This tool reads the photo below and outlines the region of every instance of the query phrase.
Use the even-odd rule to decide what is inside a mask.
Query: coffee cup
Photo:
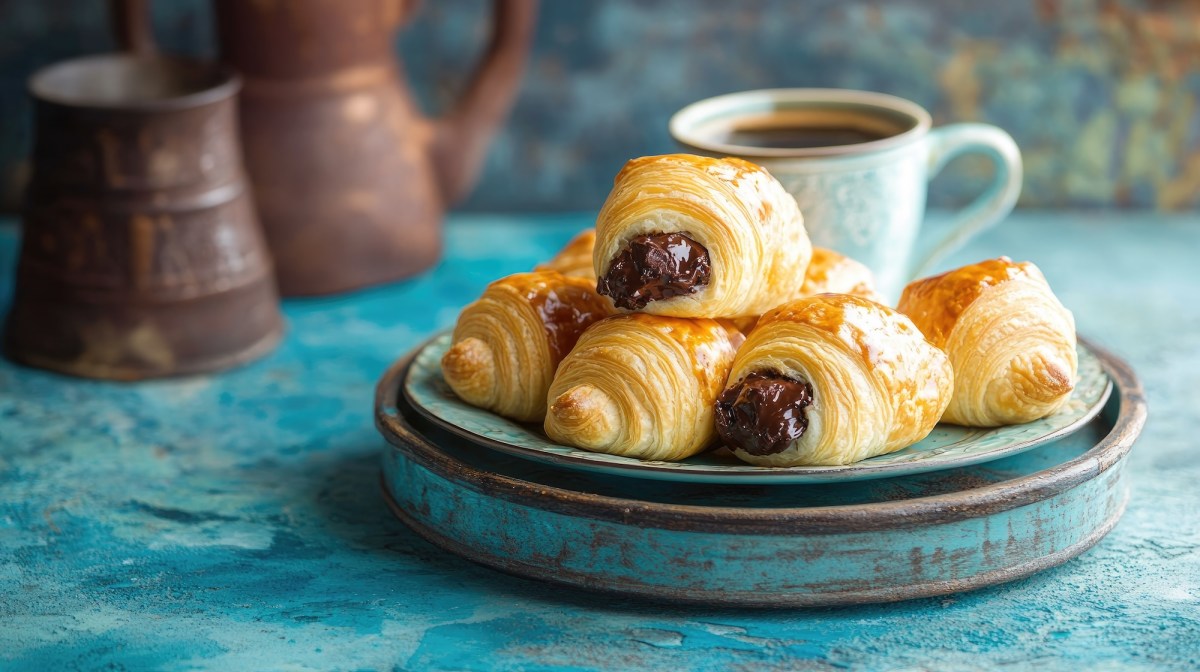
[[[853,90],[800,88],[760,90],[735,93],[699,101],[680,110],[669,121],[672,138],[692,152],[715,156],[734,156],[762,165],[798,200],[813,245],[831,248],[861,261],[875,272],[880,293],[895,301],[906,282],[930,272],[936,262],[1003,218],[1013,209],[1021,190],[1022,168],[1019,150],[1010,135],[998,127],[980,123],[958,123],[933,128],[930,114],[916,103],[886,94]],[[914,254],[924,218],[928,183],[952,158],[968,153],[979,153],[994,163],[994,176],[986,190],[955,216],[941,239],[922,246],[930,252]]]

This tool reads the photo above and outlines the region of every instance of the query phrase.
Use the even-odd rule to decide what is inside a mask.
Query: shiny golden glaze
[[[596,278],[593,261],[593,251],[596,239],[595,228],[590,228],[579,233],[549,260],[535,267],[539,271],[548,270],[557,271],[565,275],[590,279],[594,285]]]
[[[944,347],[955,324],[961,314],[988,289],[1018,277],[1031,277],[1042,278],[1040,271],[1030,262],[1013,262],[1009,257],[999,257],[912,282],[903,291],[897,309],[909,317],[935,346]]]
[[[859,296],[844,294],[821,294],[785,304],[763,315],[756,329],[772,322],[783,321],[808,325],[824,331],[862,359],[864,364],[874,367],[893,367],[897,364],[894,360],[903,354],[889,344],[896,339],[910,339],[922,336],[912,322],[887,307]]]
[[[593,323],[612,314],[613,310],[609,300],[597,294],[593,283],[583,278],[567,276],[551,271],[515,274],[494,282],[493,285],[509,287],[524,296],[540,321],[545,331],[552,358],[557,363],[568,354],[583,331]]]
[[[491,283],[478,300],[464,308],[455,327],[452,345],[442,359],[442,374],[455,393],[466,402],[521,421],[541,421],[545,414],[545,396],[558,365],[571,349],[579,336],[589,325],[613,313],[611,303],[597,294],[589,280],[564,276],[552,271],[515,274]]]
[[[757,371],[774,372],[812,385],[814,400],[806,412],[810,421],[809,430],[786,451],[775,455],[753,456],[735,450],[738,457],[754,463],[775,466],[845,464],[906,447],[928,435],[951,398],[953,376],[947,356],[929,343],[908,318],[889,308],[859,296],[843,294],[821,294],[792,301],[764,314],[738,353],[726,388]]]
[[[850,294],[862,297],[887,306],[883,297],[876,292],[874,275],[866,266],[851,258],[827,248],[813,247],[811,260],[807,268],[802,286],[792,299],[827,293]],[[746,316],[733,319],[734,325],[746,335],[754,328],[760,316]]]
[[[680,153],[674,154],[640,157],[629,160],[618,173],[614,182],[619,182],[628,177],[629,173],[642,170],[650,165],[668,162],[679,164],[710,174],[715,178],[732,184],[736,187],[740,180],[767,172],[762,167],[748,161],[733,157],[717,158]]]
[[[801,291],[803,296],[825,293],[841,293],[858,295],[882,303],[881,297],[876,293],[874,276],[866,266],[855,260],[828,248],[814,247],[811,260],[807,268]]]
[[[730,325],[744,335],[748,335],[753,329],[757,323],[759,316],[744,316],[746,317],[732,318],[720,320]]]
[[[605,331],[627,329],[633,332],[654,332],[677,344],[692,360],[692,370],[705,395],[719,393],[724,384],[729,362],[745,340],[745,336],[731,320],[712,320],[701,318],[678,318],[641,313],[628,313],[607,318],[603,327]],[[719,364],[727,359],[725,366]]]
[[[684,317],[740,317],[758,314],[796,295],[812,251],[796,201],[765,169],[740,159],[718,159],[680,154],[636,158],[628,162],[616,176],[614,186],[597,219],[594,264],[598,276],[602,278],[628,241],[641,234],[680,233],[707,249],[712,270],[709,283],[695,293],[649,302],[643,312]]]
[[[582,335],[573,351],[562,362],[547,395],[549,408],[545,423],[546,432],[554,441],[590,450],[653,460],[678,460],[708,448],[715,436],[713,408],[743,336],[729,324],[706,319],[687,319],[632,313],[598,321]]]
[[[930,341],[947,352],[956,373],[955,392],[942,420],[957,424],[986,427],[1027,422],[1051,414],[1067,402],[1074,387],[1077,365],[1074,318],[1057,299],[1039,269],[1030,262],[1017,263],[1003,257],[966,266],[935,277],[915,281],[904,289],[899,306],[925,332]]]

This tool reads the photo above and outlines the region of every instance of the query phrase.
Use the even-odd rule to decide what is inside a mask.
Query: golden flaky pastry
[[[570,355],[562,362],[549,391],[545,430],[553,441],[594,451],[649,460],[678,460],[705,450],[714,440],[713,404],[722,386],[743,336],[729,324],[707,319],[683,319],[635,313],[613,317],[596,323],[585,332]]]
[[[558,366],[587,327],[614,312],[610,302],[596,293],[592,282],[550,271],[515,274],[491,283],[480,299],[467,306],[460,315],[452,337],[453,343],[442,359],[442,372],[446,381],[458,396],[468,403],[519,421],[540,422],[545,417],[547,391]]]
[[[594,227],[581,232],[574,237],[555,255],[549,260],[536,266],[535,270],[549,270],[556,271],[568,276],[584,278],[596,282],[596,277],[593,264],[593,253],[596,236]]]
[[[663,315],[690,317],[738,317],[758,315],[793,296],[803,276],[813,252],[795,199],[764,168],[736,158],[717,159],[682,154],[633,158],[617,175],[613,189],[597,218],[594,263],[601,293],[612,297],[618,307]]]
[[[874,275],[864,264],[828,248],[814,247],[811,260],[807,268],[799,296],[808,296],[825,293],[840,293],[857,295],[886,305],[886,301],[876,292]]]
[[[873,273],[863,264],[851,258],[827,248],[813,247],[812,257],[802,283],[788,300],[825,293],[839,293],[856,295],[886,305],[886,301],[875,291],[875,279]],[[749,335],[760,316],[748,316],[731,319],[737,328],[745,334]]]
[[[897,308],[909,316],[932,343],[947,351],[956,373],[956,389],[943,421],[967,426],[986,427],[1028,422],[1054,413],[1067,401],[1074,387],[1077,373],[1076,335],[1073,316],[1057,299],[1039,269],[1032,262],[1016,263],[1004,256],[910,283],[903,292]]]
[[[716,405],[718,432],[737,457],[752,464],[774,467],[847,464],[907,447],[927,436],[951,399],[953,371],[945,353],[930,344],[908,318],[887,307],[861,297],[842,294],[823,294],[792,301],[764,314],[738,353],[727,384]]]

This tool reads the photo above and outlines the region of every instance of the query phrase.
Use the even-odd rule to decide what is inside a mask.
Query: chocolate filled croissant
[[[811,260],[808,266],[800,292],[800,296],[808,296],[824,293],[840,293],[858,295],[876,302],[887,304],[875,289],[875,279],[873,273],[862,263],[828,248],[814,247]]]
[[[933,344],[946,351],[957,375],[954,394],[943,421],[968,426],[987,427],[1028,422],[1054,413],[1067,401],[1074,387],[1077,373],[1076,335],[1073,316],[1057,299],[1039,269],[1032,262],[1016,263],[1005,257],[966,266],[938,276],[913,281],[904,290],[897,308],[909,316]]]
[[[594,228],[590,228],[581,232],[573,238],[551,259],[535,267],[535,270],[549,270],[556,271],[568,276],[585,278],[595,282],[596,278],[593,263],[593,251],[596,237]]]
[[[468,403],[519,421],[541,422],[545,415],[547,390],[558,366],[587,327],[614,312],[610,302],[597,294],[591,281],[550,271],[514,274],[491,283],[479,299],[465,308],[460,315],[452,337],[453,343],[441,360],[444,379],[459,397]]]
[[[949,403],[953,385],[953,372],[946,354],[929,343],[909,319],[887,307],[854,295],[824,294],[794,300],[764,314],[737,354],[727,383],[715,405],[718,432],[737,457],[752,464],[779,467],[847,464],[907,447],[928,435]]]
[[[590,450],[648,460],[678,460],[708,449],[715,437],[713,407],[743,337],[731,324],[705,319],[683,319],[635,313],[612,317],[595,324],[585,332],[570,355],[562,363],[549,389],[545,431],[553,441]]]
[[[614,186],[597,219],[594,261],[600,293],[611,297],[618,307],[663,315],[686,317],[739,317],[757,315],[795,296],[813,252],[796,201],[766,170],[754,164],[735,158],[717,159],[680,154],[634,158],[617,175]]]

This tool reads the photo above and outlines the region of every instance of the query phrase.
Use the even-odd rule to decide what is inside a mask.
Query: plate
[[[724,447],[676,462],[649,461],[588,451],[551,442],[539,426],[514,422],[460,401],[441,376],[440,361],[450,344],[451,333],[442,333],[419,348],[403,378],[403,396],[420,415],[441,428],[482,447],[562,467],[647,479],[730,484],[789,484],[842,482],[899,476],[967,466],[1013,455],[1062,437],[1084,426],[1100,411],[1112,391],[1112,382],[1099,359],[1081,339],[1078,349],[1078,383],[1068,403],[1058,413],[1030,423],[985,429],[938,424],[926,439],[903,450],[842,466],[776,468],[756,466],[740,462]]]

